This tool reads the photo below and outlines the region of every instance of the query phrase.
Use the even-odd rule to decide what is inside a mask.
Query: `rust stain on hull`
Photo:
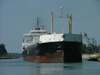
[[[32,56],[24,56],[23,59],[25,61],[30,61],[44,63],[51,63],[64,62],[63,60],[63,56],[64,52],[57,52],[53,53],[49,54],[51,53],[44,53],[44,56],[34,56],[36,55]]]

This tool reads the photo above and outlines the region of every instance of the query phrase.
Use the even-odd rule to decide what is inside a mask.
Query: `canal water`
[[[23,61],[23,60],[22,56],[21,58],[13,59],[0,59],[0,75],[100,75],[100,62],[90,61],[86,61],[85,59],[81,60],[84,62],[80,63],[41,63],[27,62]]]

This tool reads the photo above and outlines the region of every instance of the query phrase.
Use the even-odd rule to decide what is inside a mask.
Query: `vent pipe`
[[[62,5],[60,6],[61,12],[61,16],[60,16],[62,19],[62,9],[63,9]]]
[[[51,12],[51,34],[53,34],[53,12]]]
[[[70,17],[69,26],[69,34],[72,34],[72,14],[70,14],[70,15],[69,19]]]

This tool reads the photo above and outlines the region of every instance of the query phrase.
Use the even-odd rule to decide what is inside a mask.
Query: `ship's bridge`
[[[29,33],[23,35],[26,36],[31,36],[38,35],[36,36],[40,35],[45,34],[48,32],[45,30],[30,30]]]
[[[29,34],[30,33],[34,34],[39,33],[46,33],[46,30],[30,30]]]

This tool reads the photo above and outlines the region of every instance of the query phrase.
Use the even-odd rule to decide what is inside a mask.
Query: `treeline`
[[[22,57],[23,56],[22,53],[8,53],[6,49],[4,44],[0,44],[0,57]]]
[[[90,54],[95,53],[99,53],[99,45],[94,47],[97,49],[94,50],[94,52],[90,46],[86,46],[86,44],[82,44],[82,54]]]
[[[4,44],[0,44],[0,56],[3,55],[7,54],[7,50],[5,49],[5,45]]]
[[[9,53],[7,54],[13,56],[18,57],[23,57],[22,53]]]

